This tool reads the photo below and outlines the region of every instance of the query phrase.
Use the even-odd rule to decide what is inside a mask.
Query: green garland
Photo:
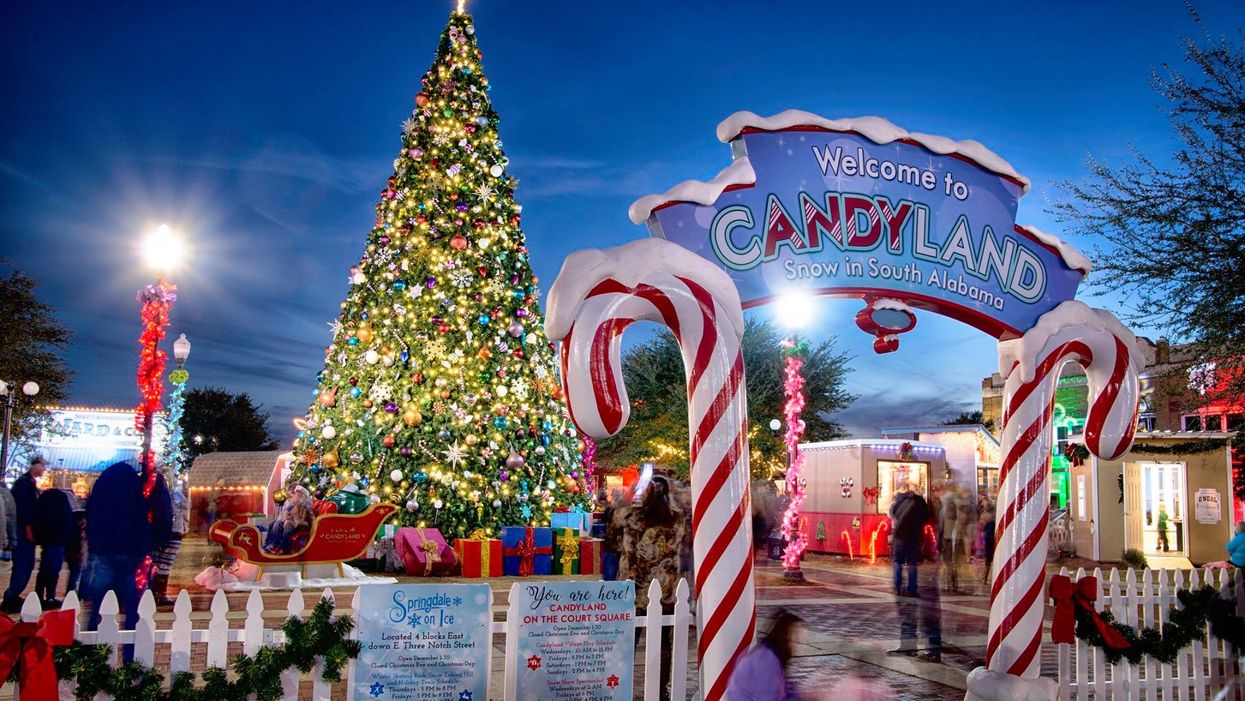
[[[1186,441],[1168,444],[1135,443],[1132,447],[1130,452],[1137,453],[1167,455],[1190,455],[1209,452],[1225,447],[1228,443],[1225,439],[1204,439],[1200,440]]]
[[[1213,586],[1205,586],[1197,590],[1179,590],[1176,594],[1181,606],[1172,610],[1167,623],[1138,630],[1115,622],[1110,610],[1099,613],[1100,617],[1121,634],[1130,644],[1129,649],[1119,650],[1107,646],[1090,613],[1078,605],[1076,609],[1076,638],[1102,650],[1108,663],[1115,664],[1123,658],[1134,664],[1139,663],[1143,656],[1148,656],[1161,663],[1173,663],[1180,652],[1194,642],[1205,638],[1207,623],[1214,635],[1239,650],[1245,649],[1245,619],[1234,614],[1235,604],[1233,600],[1223,598]]]
[[[119,701],[237,701],[253,694],[258,701],[274,701],[282,696],[281,674],[293,667],[304,673],[310,673],[317,661],[322,660],[321,676],[325,682],[340,682],[345,664],[359,655],[360,643],[347,638],[354,625],[349,616],[332,617],[333,602],[326,598],[318,602],[307,622],[291,616],[284,624],[285,644],[281,646],[263,646],[253,655],[242,654],[235,658],[233,666],[234,681],[223,668],[209,668],[201,674],[202,686],[196,684],[195,673],[181,672],[175,675],[168,691],[163,690],[165,679],[163,671],[134,662],[115,669],[109,664],[113,646],[103,644],[87,645],[76,641],[70,646],[54,648],[54,659],[59,681],[76,681],[76,698],[84,701],[98,694],[107,694]],[[15,667],[9,681],[17,680]]]

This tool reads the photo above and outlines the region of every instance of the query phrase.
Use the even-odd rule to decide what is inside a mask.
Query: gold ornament
[[[323,466],[328,469],[335,469],[339,464],[339,457],[337,448],[336,447],[324,454],[321,460]]]
[[[373,338],[373,330],[370,323],[366,322],[361,322],[358,327],[355,334],[361,343],[370,343]]]
[[[422,422],[422,416],[419,411],[414,408],[409,408],[404,411],[402,418],[405,424],[412,427],[420,425]]]

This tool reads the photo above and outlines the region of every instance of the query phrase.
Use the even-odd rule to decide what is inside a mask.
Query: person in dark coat
[[[11,572],[9,585],[0,604],[0,610],[10,613],[19,613],[23,602],[22,595],[28,584],[34,568],[36,546],[34,528],[36,517],[38,494],[36,482],[43,474],[46,469],[47,461],[41,456],[35,456],[31,461],[28,471],[16,479],[11,489],[16,505],[16,543],[13,550],[13,567]]]
[[[40,565],[35,585],[35,593],[40,599],[45,610],[59,608],[61,602],[56,597],[60,573],[65,557],[66,547],[74,536],[75,522],[69,497],[62,489],[52,488],[40,493],[37,504],[35,530],[36,542],[41,548]]]
[[[918,591],[917,572],[925,526],[931,517],[929,507],[923,496],[910,490],[907,481],[903,480],[897,485],[898,491],[888,512],[891,519],[893,580],[894,591],[897,596],[915,597]],[[906,565],[907,581],[905,586],[902,575]]]
[[[86,512],[88,551],[87,563],[80,586],[80,595],[89,613],[84,630],[95,631],[100,621],[99,605],[108,591],[115,591],[121,611],[125,614],[124,630],[136,627],[139,590],[135,579],[140,567],[151,552],[153,537],[147,500],[143,494],[141,477],[134,467],[124,462],[118,462],[106,469],[95,483],[87,502]]]
[[[68,570],[67,592],[76,591],[80,580],[84,562],[86,532],[86,522],[85,511],[80,502],[78,508],[74,512],[74,529],[66,548],[65,558]]]

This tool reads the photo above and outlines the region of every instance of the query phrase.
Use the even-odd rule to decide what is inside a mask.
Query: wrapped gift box
[[[457,557],[462,564],[462,576],[469,578],[485,578],[501,576],[503,572],[503,552],[502,541],[498,539],[482,538],[460,538],[455,541],[454,546]]]
[[[399,526],[395,524],[383,524],[377,535],[377,540],[384,538],[391,538],[395,537]]]
[[[407,573],[418,576],[451,574],[457,561],[453,551],[437,529],[427,528],[401,527],[394,538],[395,550]]]
[[[602,574],[602,552],[603,540],[594,538],[586,538],[579,541],[580,554],[579,571],[580,574]]]
[[[591,515],[583,512],[556,512],[551,515],[551,526],[554,530],[565,528],[572,528],[577,530],[580,537],[584,537],[589,534],[591,526]]]
[[[541,527],[508,527],[502,528],[503,560],[503,574],[510,576],[546,575],[552,573],[552,558],[553,532],[551,528]]]
[[[580,574],[580,541],[578,529],[573,528],[554,528],[553,567],[554,574]]]

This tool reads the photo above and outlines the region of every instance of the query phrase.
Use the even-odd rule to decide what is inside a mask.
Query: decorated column
[[[635,321],[654,321],[666,325],[676,338],[684,359],[688,393],[696,604],[701,689],[704,701],[722,700],[734,659],[752,643],[755,630],[755,605],[751,550],[746,394],[742,349],[743,319],[737,292],[728,277],[701,258],[673,244],[658,240],[641,240],[610,249],[580,251],[569,256],[550,291],[546,335],[561,342],[562,379],[572,419],[581,430],[597,439],[614,435],[626,425],[630,410],[620,362],[621,334]]]
[[[800,527],[799,521],[806,495],[806,481],[803,477],[802,471],[804,459],[799,447],[805,426],[801,416],[805,404],[803,367],[808,345],[788,338],[782,342],[782,352],[784,359],[784,417],[786,428],[784,440],[788,456],[788,463],[785,478],[789,502],[782,519],[781,531],[787,544],[783,554],[784,578],[799,581],[804,580],[799,563],[807,546],[807,538]]]
[[[1049,505],[1049,466],[1053,436],[1050,422],[1060,369],[1069,361],[1084,366],[1089,388],[1090,404],[1085,434],[1088,449],[1101,459],[1112,460],[1127,452],[1132,443],[1138,404],[1138,370],[1142,362],[1135,351],[1135,336],[1110,313],[1068,300],[1043,316],[1020,338],[999,343],[1000,371],[1005,377],[1003,431],[997,518],[997,542],[993,570],[986,667],[976,669],[969,675],[967,700],[1055,699],[1055,680],[1039,678],[1042,621],[1045,608]]]

